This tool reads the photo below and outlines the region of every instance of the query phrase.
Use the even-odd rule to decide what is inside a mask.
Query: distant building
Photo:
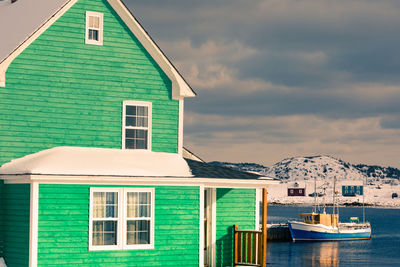
[[[305,196],[305,191],[306,191],[305,187],[305,183],[302,183],[301,186],[298,182],[294,182],[296,183],[289,184],[288,188],[288,192],[287,195],[290,196]]]
[[[350,196],[363,195],[363,185],[342,185],[342,196]]]

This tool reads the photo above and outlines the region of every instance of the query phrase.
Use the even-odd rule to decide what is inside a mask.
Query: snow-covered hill
[[[333,180],[334,176],[338,181],[343,180],[352,180],[375,181],[388,178],[396,179],[400,179],[400,170],[395,168],[387,167],[373,166],[361,164],[355,165],[350,164],[330,156],[314,156],[310,157],[296,157],[285,159],[269,167],[253,163],[234,163],[213,161],[209,163],[221,166],[231,168],[242,171],[251,172],[256,172],[266,176],[275,177],[284,181],[313,180],[317,177],[317,180]]]
[[[275,177],[284,180],[296,181],[297,180],[314,180],[315,178],[318,180],[333,180],[334,176],[338,180],[365,180],[366,176],[359,170],[353,166],[338,159],[328,156],[316,156],[312,157],[296,157],[283,160],[273,165],[267,173],[267,176]]]
[[[323,193],[324,197],[318,200],[318,202],[332,203],[333,189],[336,185],[337,199],[337,203],[344,205],[364,202],[369,205],[392,207],[400,207],[400,198],[392,198],[393,193],[400,195],[400,184],[398,180],[400,176],[400,170],[395,168],[363,165],[353,165],[329,156],[314,156],[312,157],[297,157],[285,159],[277,163],[270,167],[266,167],[258,164],[250,163],[242,163],[210,162],[213,164],[238,170],[250,172],[257,172],[265,176],[275,177],[281,180],[280,184],[273,185],[269,186],[268,197],[269,203],[286,204],[303,204],[312,205],[314,201],[313,197],[308,196],[314,192],[315,186],[318,193]],[[346,197],[341,195],[341,185],[360,185],[364,184],[365,199],[358,195],[351,197]],[[288,196],[288,188],[292,188],[297,186],[304,188],[306,195],[303,197],[292,197]],[[337,182],[334,186],[335,176]]]

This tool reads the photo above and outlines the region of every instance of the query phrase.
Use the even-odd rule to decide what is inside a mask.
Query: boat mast
[[[336,199],[335,201],[336,193],[336,188],[335,190],[336,184],[336,176],[334,176],[333,191],[333,196],[332,194],[333,198],[333,212],[331,213],[335,214],[335,209]]]
[[[365,224],[365,204],[364,206],[365,200],[365,183],[363,179],[363,187],[362,189],[363,193],[362,191],[363,199],[363,224]]]
[[[316,175],[314,178],[314,200],[313,213],[317,213],[316,206],[316,194],[317,196],[316,189]]]

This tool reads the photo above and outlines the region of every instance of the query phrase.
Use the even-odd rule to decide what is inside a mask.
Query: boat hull
[[[350,229],[340,230],[335,227],[328,227],[324,225],[318,224],[313,225],[300,222],[288,222],[289,228],[293,241],[333,241],[350,240],[354,240],[371,239],[371,227],[354,227],[354,229]]]

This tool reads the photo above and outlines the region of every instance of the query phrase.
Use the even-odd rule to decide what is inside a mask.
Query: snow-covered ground
[[[395,185],[385,184],[381,184],[369,185],[365,187],[364,192],[365,193],[364,200],[366,205],[385,207],[396,207],[400,208],[400,198],[392,198],[392,193],[397,193],[400,197],[400,185]],[[305,183],[306,196],[302,197],[298,197],[288,196],[287,187],[293,187],[293,183],[284,183],[268,186],[268,202],[273,203],[289,205],[290,204],[314,204],[314,198],[307,196],[314,192],[314,183],[310,181]],[[350,204],[355,202],[359,203],[363,203],[363,196],[345,197],[341,195],[341,187],[340,185],[336,187],[337,195],[336,202],[340,205]],[[328,186],[325,191],[325,197],[317,197],[317,203],[333,203],[333,186]],[[324,192],[321,188],[324,183],[320,180],[317,184],[317,192]],[[302,188],[304,185],[299,184]]]
[[[314,156],[310,157],[296,157],[285,159],[277,163],[270,167],[266,167],[258,164],[244,163],[212,162],[214,164],[225,167],[233,168],[241,171],[254,172],[281,180],[280,184],[270,186],[268,199],[269,203],[289,204],[313,204],[314,198],[307,195],[314,192],[314,180],[317,180],[317,193],[323,193],[325,189],[325,203],[332,203],[334,182],[336,179],[337,203],[340,205],[363,202],[363,196],[347,197],[341,196],[342,192],[342,185],[367,185],[365,188],[365,203],[369,205],[391,207],[400,207],[400,198],[396,198],[392,199],[392,193],[397,193],[400,197],[400,170],[396,168],[364,165],[353,165],[336,158],[328,156]],[[306,197],[289,197],[287,191],[288,187],[294,188],[295,182],[299,188],[306,188]],[[321,203],[324,201],[323,197],[319,197],[317,201]]]

